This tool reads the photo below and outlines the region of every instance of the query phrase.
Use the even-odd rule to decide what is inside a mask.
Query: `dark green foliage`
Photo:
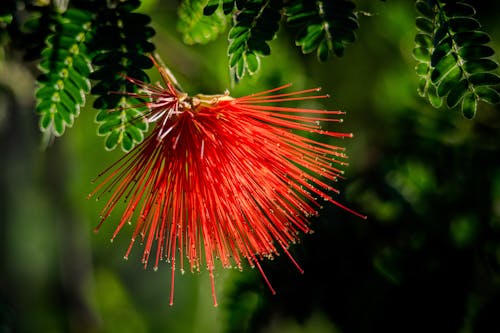
[[[275,38],[278,30],[281,17],[280,11],[283,6],[282,0],[253,0],[245,2],[244,7],[238,11],[234,18],[234,24],[229,33],[229,46],[228,50],[229,60],[229,66],[236,79],[241,79],[247,72],[251,75],[257,72],[260,66],[260,56],[269,55],[271,51],[268,42]]]
[[[346,45],[353,42],[356,38],[354,31],[359,28],[357,16],[354,11],[356,5],[351,1],[341,0],[317,1],[295,0],[289,2],[286,6],[287,23],[292,26],[297,27],[299,31],[296,37],[296,45],[301,47],[303,53],[307,54],[316,51],[319,61],[325,61],[333,54],[338,56],[342,56]]]
[[[242,9],[247,1],[248,0],[208,0],[208,1],[203,11],[204,16],[205,15],[212,15],[218,8],[222,7],[223,11],[223,13],[227,15],[228,14],[232,12],[235,7],[235,4],[237,9]]]
[[[149,40],[154,34],[154,30],[148,26],[150,19],[147,15],[132,13],[140,4],[139,0],[115,1],[74,0],[69,2],[69,10],[51,4],[16,6],[14,1],[8,3],[13,6],[2,7],[0,14],[0,28],[10,28],[9,34],[11,44],[25,50],[25,60],[41,59],[40,66],[42,73],[38,78],[37,103],[36,109],[40,115],[40,128],[46,133],[57,136],[62,135],[66,127],[71,126],[78,115],[88,93],[98,95],[93,105],[100,111],[96,118],[99,125],[98,134],[106,136],[106,148],[112,149],[120,145],[126,152],[143,139],[143,132],[147,130],[147,123],[142,117],[142,110],[132,107],[143,102],[126,97],[126,93],[137,91],[135,85],[126,80],[126,76],[146,81],[150,80],[143,70],[152,67],[152,62],[146,55],[154,50],[154,46]],[[97,81],[92,88],[89,79]],[[93,64],[93,71],[89,63]]]
[[[212,15],[222,7],[225,14],[232,12],[236,8],[233,26],[229,34],[229,56],[230,68],[238,80],[247,72],[252,75],[260,68],[259,56],[270,54],[271,50],[267,42],[275,37],[282,16],[286,16],[287,24],[297,31],[295,43],[299,46],[304,54],[316,51],[319,61],[325,61],[333,55],[342,56],[346,45],[353,42],[356,37],[354,32],[359,28],[354,2],[346,0],[320,1],[292,0],[287,2],[255,0],[248,1],[210,0],[204,8],[204,15]]]
[[[53,31],[49,36],[46,42],[46,47],[41,54],[42,59],[39,66],[43,74],[37,78],[38,86],[36,91],[37,103],[36,109],[40,116],[40,127],[42,131],[51,135],[60,136],[64,133],[66,127],[72,127],[75,117],[79,116],[80,108],[85,102],[85,94],[90,91],[90,83],[88,79],[91,69],[85,44],[88,40],[93,18],[91,12],[75,9],[70,9],[55,19]]]
[[[41,7],[27,13],[27,18],[24,24],[19,31],[16,31],[12,37],[13,44],[24,49],[25,51],[24,58],[28,61],[39,60],[42,50],[44,50],[46,46],[45,41],[50,34],[53,33],[52,27],[54,23],[54,15],[55,15],[49,7]]]
[[[0,8],[0,33],[12,22],[16,7],[16,5],[15,1],[8,0],[4,0],[4,2]]]
[[[492,87],[500,84],[500,77],[492,72],[497,69],[498,63],[488,58],[494,55],[494,50],[485,44],[490,41],[490,37],[485,33],[479,30],[482,25],[474,18],[475,10],[471,5],[461,2],[442,2],[435,0],[419,0],[416,4],[417,10],[421,16],[416,19],[416,26],[419,31],[415,38],[416,45],[413,54],[419,62],[416,68],[420,81],[418,90],[420,95],[428,98],[431,104],[436,107],[441,107],[445,100],[447,107],[452,108],[461,103],[462,114],[467,118],[473,118],[477,109],[477,104],[480,100],[495,104],[500,100],[500,94]]]
[[[178,30],[183,34],[183,41],[187,44],[193,44],[197,43],[202,44],[207,43],[215,39],[220,33],[226,29],[227,19],[222,10],[218,10],[216,5],[215,10],[210,16],[204,15],[204,10],[207,0],[187,0],[182,2],[179,8],[178,13],[179,20],[177,26]]]
[[[259,302],[250,318],[243,317],[249,329],[241,329],[242,320],[230,322],[225,332],[260,332],[271,331],[270,327],[279,327],[279,322],[297,321],[303,329],[318,310],[336,324],[339,330],[316,330],[320,332],[490,332],[492,327],[498,327],[500,260],[498,256],[500,231],[500,216],[496,205],[500,197],[500,174],[498,116],[492,113],[491,126],[474,127],[474,132],[466,134],[450,125],[454,116],[444,113],[427,114],[414,110],[406,110],[409,114],[401,117],[382,133],[376,129],[371,135],[391,137],[388,132],[398,133],[397,140],[386,140],[383,150],[389,153],[376,161],[359,177],[352,181],[349,196],[362,205],[369,218],[365,224],[337,209],[325,208],[313,223],[315,233],[304,238],[300,245],[291,247],[292,254],[306,272],[302,275],[295,271],[285,256],[263,264],[265,272],[276,290],[276,296],[266,291],[258,272],[253,277],[253,281],[239,279],[229,292],[227,299],[239,299],[239,304],[228,303],[224,309],[229,317],[241,318],[252,293],[260,295]],[[453,133],[456,142],[445,144],[444,139]],[[471,146],[469,139],[476,140]]]
[[[95,55],[92,60],[95,69],[90,75],[91,79],[97,81],[90,92],[98,96],[93,105],[96,109],[100,110],[96,118],[99,125],[98,134],[105,137],[105,147],[110,150],[120,146],[122,150],[129,151],[136,144],[142,141],[144,132],[148,129],[146,120],[142,116],[142,107],[134,107],[141,104],[141,101],[128,98],[123,94],[137,92],[136,85],[128,81],[125,76],[148,82],[149,78],[144,70],[152,67],[152,61],[145,55],[155,50],[154,45],[148,40],[156,33],[149,25],[151,19],[147,15],[131,12],[139,6],[139,1],[130,1],[118,4],[115,8],[102,8],[98,13],[96,19],[95,36],[92,42],[92,48]]]
[[[89,78],[95,81],[90,93],[97,95],[93,106],[99,110],[97,118],[99,125],[98,133],[106,137],[106,148],[112,149],[118,146],[127,151],[142,140],[148,124],[142,117],[142,101],[128,98],[127,93],[136,92],[136,86],[126,80],[127,76],[148,82],[148,77],[144,70],[153,66],[146,54],[156,49],[150,40],[155,32],[149,25],[150,16],[134,12],[140,5],[140,0],[112,1],[88,0],[72,0],[67,3],[70,9],[66,12],[59,2],[5,0],[0,10],[0,46],[5,47],[13,46],[22,50],[26,61],[41,60],[42,75],[38,77],[37,110],[42,117],[40,123],[43,131],[59,136],[67,126],[71,126],[85,100],[85,94],[89,93]],[[270,41],[276,37],[283,17],[296,35],[295,41],[303,53],[316,52],[319,61],[325,61],[333,55],[342,56],[346,46],[355,40],[359,24],[354,2],[346,0],[316,1],[295,0],[184,0],[178,8],[178,27],[186,44],[210,42],[225,29],[231,13],[233,21],[228,36],[229,69],[237,81],[247,74],[252,75],[260,69],[260,58],[271,53]],[[495,72],[499,65],[491,58],[496,52],[489,46],[490,36],[481,30],[481,25],[475,17],[475,8],[465,2],[442,0],[417,0],[416,5],[419,16],[416,20],[417,32],[413,54],[419,63],[415,69],[420,79],[418,92],[436,108],[445,105],[449,108],[460,106],[464,115],[469,118],[474,117],[480,101],[496,104],[500,102],[498,87],[500,78]],[[92,59],[94,72],[89,73],[88,59]]]
[[[224,332],[257,332],[256,325],[251,322],[257,320],[256,315],[262,306],[262,295],[269,291],[255,285],[256,280],[254,274],[250,274],[237,274],[237,282],[225,293],[229,295],[238,294],[238,297],[227,297],[223,305],[222,310],[226,315],[224,319],[226,323]]]

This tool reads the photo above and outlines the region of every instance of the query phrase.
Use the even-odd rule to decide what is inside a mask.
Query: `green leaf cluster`
[[[89,0],[78,0],[70,3],[69,9],[59,12],[60,8],[53,8],[49,6],[40,7],[28,12],[30,16],[23,27],[22,41],[26,44],[26,59],[40,59],[39,67],[42,73],[37,79],[38,85],[35,94],[38,100],[36,108],[40,116],[40,129],[50,136],[61,136],[67,127],[71,127],[85,102],[87,94],[97,95],[92,105],[99,111],[96,117],[98,135],[104,136],[106,149],[120,148],[126,152],[143,140],[144,132],[148,130],[147,121],[141,116],[145,110],[144,101],[128,98],[130,94],[137,92],[137,87],[127,77],[147,82],[149,78],[145,70],[152,67],[154,63],[145,55],[154,51],[155,47],[149,40],[156,32],[149,26],[150,16],[133,12],[141,5],[139,0],[108,2]],[[42,45],[36,40],[43,36],[45,41]]]
[[[265,55],[269,55],[271,51],[268,42],[274,39],[279,28],[279,24],[281,17],[280,11],[283,5],[282,0],[254,0],[245,2],[244,6],[235,14],[233,27],[229,30],[229,46],[228,50],[230,71],[235,75],[237,79],[241,79],[245,73],[254,74],[259,70],[260,64],[260,56]]]
[[[93,106],[97,111],[98,134],[104,137],[105,147],[110,150],[118,147],[127,152],[142,140],[149,126],[142,115],[146,111],[145,102],[137,97],[137,86],[127,78],[150,82],[146,70],[154,66],[147,55],[156,49],[151,40],[156,31],[150,26],[150,16],[136,12],[140,4],[140,0],[73,0],[65,2],[5,0],[0,9],[0,45],[5,51],[12,47],[22,49],[26,61],[40,60],[35,95],[37,99],[36,110],[40,117],[40,129],[49,136],[61,136],[74,122],[85,102],[87,93],[95,95]],[[355,2],[347,0],[183,0],[177,8],[178,20],[177,26],[186,44],[205,43],[213,40],[230,26],[228,33],[228,62],[230,71],[236,81],[259,71],[262,57],[271,54],[271,41],[276,38],[280,27],[286,27],[303,54],[315,53],[319,61],[325,61],[334,56],[343,56],[346,47],[356,39],[356,32],[359,26]],[[492,58],[495,53],[489,44],[490,36],[482,31],[473,6],[463,1],[447,0],[416,0],[417,17],[414,56],[418,62],[416,69],[419,80],[418,92],[435,107],[461,108],[463,115],[468,118],[474,118],[479,102],[500,103],[498,65]]]
[[[498,64],[490,58],[494,54],[494,50],[486,45],[490,40],[489,35],[480,30],[481,24],[474,18],[475,10],[472,6],[463,2],[428,0],[418,0],[415,5],[420,16],[415,20],[418,32],[415,38],[415,47],[413,53],[419,63],[416,67],[416,71],[420,78],[418,91],[421,96],[426,97],[433,106],[437,108],[445,104],[450,109],[460,104],[463,115],[467,118],[472,118],[476,115],[477,105],[480,100],[495,104],[500,102],[500,94],[493,88],[500,83],[500,77],[492,72],[498,68]]]
[[[37,79],[38,85],[36,95],[38,102],[36,108],[40,116],[40,127],[42,131],[50,135],[61,136],[64,132],[66,127],[71,127],[85,102],[85,94],[90,91],[90,82],[88,78],[91,68],[85,43],[88,39],[92,20],[92,14],[84,10],[71,9],[56,18],[52,33],[46,41],[46,47],[41,54],[42,60],[39,66],[42,73]]]
[[[96,70],[90,74],[90,78],[98,82],[92,88],[91,93],[98,96],[94,102],[93,107],[100,110],[96,118],[98,125],[98,134],[105,137],[105,148],[110,150],[120,147],[123,151],[128,151],[143,140],[144,132],[148,130],[147,121],[141,115],[144,110],[141,101],[134,102],[124,97],[127,93],[137,93],[137,86],[126,78],[129,77],[149,83],[149,77],[143,70],[153,67],[153,63],[145,54],[153,52],[156,47],[149,40],[155,33],[154,29],[149,26],[150,19],[147,15],[133,12],[140,4],[139,0],[119,3],[116,7],[101,9],[96,16],[95,35],[92,45],[94,53],[92,63]]]
[[[342,56],[346,45],[353,42],[356,38],[355,34],[355,30],[359,28],[357,17],[354,11],[355,5],[352,1],[344,0],[312,1],[294,0],[289,3],[286,8],[287,23],[299,29],[296,39],[296,45],[301,47],[303,53],[307,54],[316,50],[317,56],[320,61],[325,61],[333,54],[338,56]]]
[[[215,9],[211,16],[204,15],[204,8],[208,5],[208,0],[186,0],[179,6],[178,13],[179,20],[177,27],[182,34],[184,43],[191,45],[196,43],[200,44],[204,44],[214,40],[218,35],[226,29],[227,19],[222,9]]]
[[[221,0],[210,0],[205,7],[203,13],[208,16],[223,10],[224,14],[233,13],[233,24],[229,32],[229,43],[228,50],[230,71],[235,75],[236,79],[240,79],[247,73],[251,75],[257,72],[260,67],[260,57],[271,54],[269,42],[275,38],[280,27],[280,23],[284,17],[288,25],[296,34],[295,44],[301,48],[302,53],[307,54],[315,51],[319,61],[326,61],[333,55],[342,56],[347,45],[355,40],[355,31],[359,26],[354,3],[348,0],[311,1],[301,0],[284,1],[280,0],[241,0],[237,1]]]

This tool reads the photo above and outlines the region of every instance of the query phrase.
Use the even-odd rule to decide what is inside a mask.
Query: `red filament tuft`
[[[132,79],[142,90],[139,97],[147,97],[150,113],[145,117],[156,124],[149,136],[139,145],[103,173],[101,182],[92,194],[110,191],[111,195],[102,211],[102,218],[98,228],[116,207],[117,203],[125,198],[126,206],[112,238],[116,236],[126,223],[132,221],[135,227],[130,245],[125,256],[129,254],[137,237],[144,243],[143,264],[147,266],[151,252],[155,258],[154,268],[163,257],[171,263],[172,274],[170,303],[173,303],[175,269],[197,271],[204,265],[209,271],[213,298],[216,306],[214,274],[215,263],[218,259],[224,267],[237,267],[241,269],[246,261],[252,267],[257,266],[269,288],[275,292],[260,265],[261,260],[285,252],[300,271],[303,271],[287,250],[289,244],[298,240],[299,234],[310,232],[308,216],[317,215],[323,199],[364,218],[336,201],[329,194],[337,191],[331,187],[331,183],[342,177],[341,167],[347,164],[344,148],[326,142],[316,141],[318,135],[324,138],[345,138],[353,135],[320,129],[320,122],[339,122],[343,112],[286,107],[279,103],[299,100],[327,98],[327,95],[310,95],[320,89],[283,93],[289,85],[239,98],[232,98],[227,95],[189,97],[178,91],[165,79],[166,88],[149,85]]]

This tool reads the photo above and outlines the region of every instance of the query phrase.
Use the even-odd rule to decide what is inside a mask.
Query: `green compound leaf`
[[[223,12],[222,8],[215,8],[216,10],[209,16],[204,15],[204,9],[209,1],[207,0],[184,0],[180,6],[178,12],[179,21],[177,27],[183,37],[183,41],[187,44],[204,44],[214,40],[222,32],[226,29],[227,23],[227,19]]]
[[[38,86],[36,90],[35,95],[38,101],[36,107],[37,112],[40,116],[40,130],[52,136],[62,136],[66,128],[72,126],[75,118],[79,115],[80,109],[85,103],[85,93],[90,92],[90,83],[88,77],[91,69],[89,58],[85,44],[90,37],[90,33],[93,16],[90,12],[77,9],[70,9],[62,15],[55,17],[52,32],[46,40],[46,47],[41,53],[42,58],[39,67],[42,73],[37,79]]]
[[[416,4],[416,9],[421,16],[416,19],[416,25],[418,32],[415,38],[414,58],[419,62],[416,67],[416,73],[420,77],[418,91],[421,96],[427,97],[433,107],[439,107],[445,103],[448,108],[452,108],[461,103],[461,109],[464,116],[469,119],[475,117],[478,101],[483,101],[494,104],[500,102],[499,93],[494,87],[500,85],[500,77],[492,72],[498,69],[498,64],[490,58],[495,52],[490,46],[484,45],[490,41],[490,37],[485,33],[479,30],[482,25],[474,18],[475,10],[471,5],[461,2],[433,0],[418,0]]]
[[[105,136],[105,149],[112,150],[120,146],[125,151],[131,150],[136,144],[144,139],[144,133],[148,128],[147,122],[143,121],[143,110],[135,106],[142,102],[135,99],[128,99],[120,95],[116,109],[111,110],[101,109],[95,118],[99,125],[98,130],[98,135]]]
[[[319,61],[323,62],[327,60],[334,54],[340,57],[343,55],[345,47],[356,39],[355,30],[359,28],[357,16],[354,11],[355,5],[352,1],[344,0],[315,1],[297,0],[293,0],[286,4],[285,13],[287,17],[287,23],[292,26],[297,27],[299,31],[296,37],[296,45],[301,47],[303,53],[306,54],[316,51],[317,56]]]
[[[259,70],[260,64],[260,56],[269,55],[271,51],[268,42],[274,39],[279,28],[279,23],[281,16],[280,12],[283,7],[283,0],[250,0],[239,5],[244,6],[235,14],[234,24],[229,33],[229,46],[228,50],[230,71],[234,74],[237,80],[241,79],[246,73],[253,75]]]
[[[138,91],[136,85],[127,80],[125,76],[149,83],[149,77],[143,70],[153,67],[153,62],[145,55],[155,49],[154,45],[149,40],[156,32],[149,26],[150,20],[149,16],[132,12],[136,7],[132,1],[113,8],[103,8],[97,13],[95,36],[91,45],[95,56],[91,59],[95,69],[89,77],[96,82],[91,91],[97,97],[93,104],[94,108],[99,109],[96,119],[98,126],[98,135],[105,137],[105,148],[109,150],[119,147],[126,152],[142,141],[148,128],[147,120],[142,116],[145,111],[143,101],[126,97],[126,93],[134,93]]]

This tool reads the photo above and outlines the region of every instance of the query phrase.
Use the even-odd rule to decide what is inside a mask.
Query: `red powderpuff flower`
[[[163,257],[171,264],[171,286],[170,305],[173,301],[175,269],[180,268],[182,273],[187,265],[191,271],[199,271],[201,266],[206,266],[209,272],[214,305],[217,305],[214,278],[215,260],[219,259],[223,267],[243,267],[244,262],[258,268],[270,289],[274,291],[259,263],[263,259],[285,252],[298,269],[303,271],[288,252],[288,245],[297,241],[300,233],[310,233],[308,217],[317,215],[323,201],[330,202],[360,216],[333,199],[329,193],[338,191],[329,185],[343,174],[339,167],[346,165],[344,148],[307,137],[311,133],[322,137],[345,138],[353,134],[327,131],[320,128],[320,121],[340,122],[339,116],[344,112],[277,106],[281,102],[324,98],[328,95],[310,95],[320,89],[312,89],[295,92],[282,92],[289,85],[234,99],[227,94],[211,96],[201,95],[190,97],[173,87],[164,69],[158,66],[167,87],[155,86],[131,79],[144,92],[131,95],[149,98],[147,120],[156,121],[154,129],[143,142],[101,174],[104,179],[92,194],[111,191],[112,195],[103,209],[99,226],[107,219],[120,200],[125,200],[127,204],[112,240],[127,222],[134,222],[135,226],[130,245],[125,255],[126,259],[138,237],[144,245],[142,260],[145,266],[153,253],[155,270]]]

